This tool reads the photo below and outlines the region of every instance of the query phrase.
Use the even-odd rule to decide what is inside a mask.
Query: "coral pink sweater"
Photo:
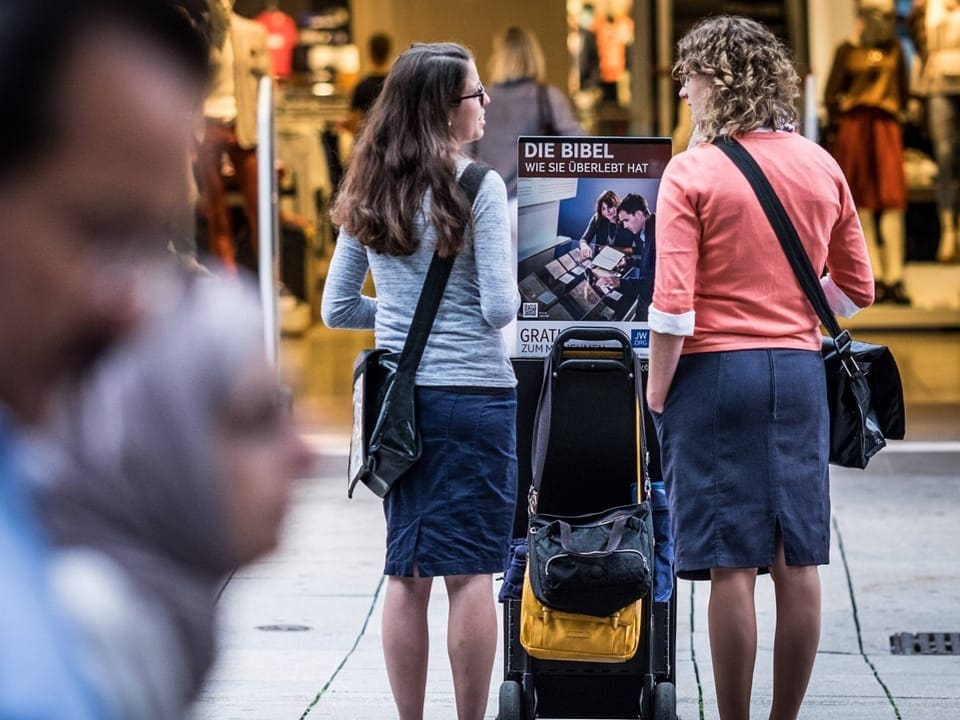
[[[776,236],[746,178],[720,150],[706,143],[675,156],[666,169],[660,185],[657,206],[658,228],[655,290],[648,323],[653,331],[684,336],[683,354],[761,348],[788,348],[820,350],[819,320],[798,284]],[[817,273],[827,267],[834,283],[858,309],[873,303],[874,285],[865,242],[852,197],[839,166],[825,150],[795,132],[753,132],[740,139],[762,168],[792,220]]]

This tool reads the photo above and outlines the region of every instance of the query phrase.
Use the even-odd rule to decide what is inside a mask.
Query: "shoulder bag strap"
[[[841,329],[830,307],[813,266],[801,243],[793,223],[762,170],[747,150],[734,137],[717,138],[713,144],[728,156],[749,181],[783,249],[800,285],[821,321],[835,341],[839,353],[847,349],[851,341],[849,332]]]
[[[455,258],[443,258],[435,251],[422,289],[418,301],[407,337],[398,362],[397,375],[406,374],[412,378],[420,362],[440,304]],[[463,172],[458,182],[472,206],[475,200],[484,177],[491,167],[481,163],[473,162]]]

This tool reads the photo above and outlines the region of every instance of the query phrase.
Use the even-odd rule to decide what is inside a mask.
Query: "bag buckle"
[[[836,352],[839,354],[848,353],[851,345],[852,345],[852,339],[848,330],[844,328],[834,339]]]
[[[848,330],[845,329],[834,338],[835,346],[835,350],[846,373],[851,377],[860,373],[860,369],[851,352],[852,339]]]

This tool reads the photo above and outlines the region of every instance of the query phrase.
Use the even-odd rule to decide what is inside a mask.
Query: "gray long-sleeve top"
[[[456,259],[415,379],[420,386],[511,387],[517,384],[499,330],[515,318],[520,300],[511,269],[517,260],[512,256],[506,194],[502,178],[495,172],[487,172],[473,206],[474,221],[472,234],[469,230],[462,251]],[[327,326],[358,329],[375,328],[376,346],[396,351],[402,349],[436,244],[436,232],[428,220],[430,195],[428,191],[414,228],[419,248],[410,256],[391,256],[370,251],[343,229],[339,235],[323,291],[321,314]],[[368,270],[372,272],[377,298],[365,296],[360,292]],[[470,161],[461,159],[457,167],[458,177]]]

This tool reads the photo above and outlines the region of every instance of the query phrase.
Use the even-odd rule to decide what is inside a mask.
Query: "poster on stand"
[[[568,327],[616,327],[625,333],[637,355],[647,356],[649,343],[647,313],[652,297],[655,268],[656,218],[655,211],[660,178],[671,156],[670,138],[594,137],[524,137],[519,138],[517,279],[522,302],[517,317],[516,355],[542,356],[548,353],[557,334]]]

